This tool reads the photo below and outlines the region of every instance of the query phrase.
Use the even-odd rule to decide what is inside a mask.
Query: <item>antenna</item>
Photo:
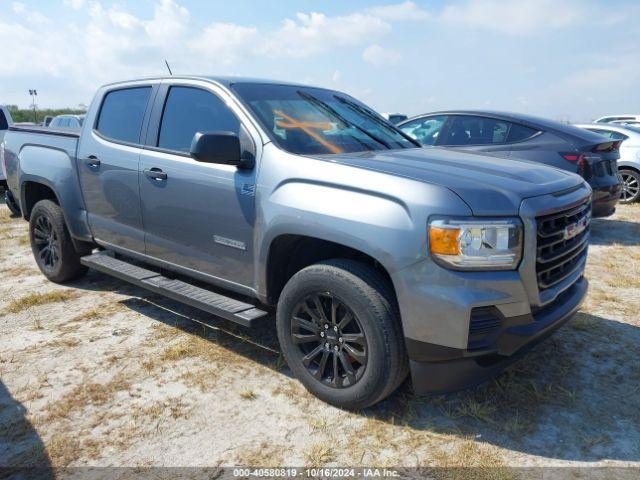
[[[165,63],[170,75],[172,76],[172,72],[170,67],[166,59],[165,60],[164,59]]]

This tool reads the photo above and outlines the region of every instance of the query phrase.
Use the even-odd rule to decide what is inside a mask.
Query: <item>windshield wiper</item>
[[[399,135],[417,147],[421,146],[418,142],[399,129],[397,129],[380,118],[379,117],[356,103],[334,94],[334,98],[340,102],[347,105],[361,114],[366,116],[385,129]],[[393,140],[404,148],[406,148],[401,143],[396,140]]]
[[[309,101],[324,110],[344,124],[355,128],[378,143],[389,149],[393,148],[388,143],[354,123],[347,120],[339,113],[327,104],[309,93],[298,90],[297,93],[303,98]]]

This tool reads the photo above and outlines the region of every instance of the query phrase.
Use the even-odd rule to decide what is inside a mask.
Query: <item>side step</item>
[[[268,316],[268,312],[259,309],[252,305],[190,284],[180,280],[172,279],[163,276],[158,273],[113,257],[107,251],[81,257],[81,263],[86,266],[149,290],[159,294],[247,327],[255,326],[258,321]]]

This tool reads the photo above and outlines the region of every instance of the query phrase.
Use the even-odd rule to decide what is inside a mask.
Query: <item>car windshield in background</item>
[[[342,93],[323,89],[282,85],[238,83],[232,87],[254,113],[275,142],[286,151],[298,154],[331,154],[417,147],[416,143],[363,104]]]

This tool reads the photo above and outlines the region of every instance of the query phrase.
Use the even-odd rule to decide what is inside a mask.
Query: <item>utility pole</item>
[[[36,107],[35,98],[37,95],[37,91],[34,89],[29,89],[29,94],[31,95],[32,99],[32,103],[34,119],[34,123],[37,124],[37,120]]]

